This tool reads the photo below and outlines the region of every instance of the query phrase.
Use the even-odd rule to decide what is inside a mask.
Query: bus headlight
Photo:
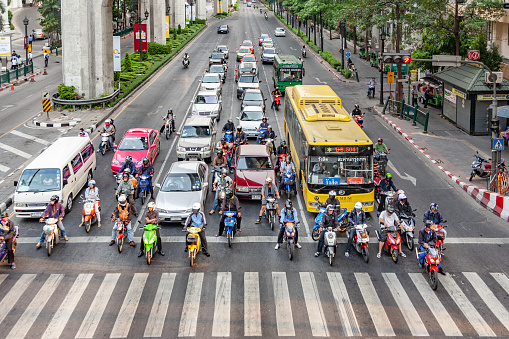
[[[368,202],[362,202],[362,206],[365,207],[369,207],[374,205],[374,202],[372,201]]]

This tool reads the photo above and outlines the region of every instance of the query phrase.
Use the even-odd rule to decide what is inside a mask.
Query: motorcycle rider
[[[356,232],[355,225],[361,225],[366,224],[366,217],[365,213],[362,209],[362,202],[356,202],[353,209],[348,215],[348,223],[349,221],[348,227],[350,228],[348,241],[346,247],[345,252],[345,256],[349,258],[349,253],[352,242]],[[370,230],[366,229],[367,234],[369,235],[369,231]]]
[[[384,153],[387,155],[390,153],[387,147],[383,142],[383,140],[382,138],[378,138],[377,144],[374,145],[374,149],[376,157],[376,160],[379,161],[380,159],[380,153]],[[388,157],[387,158],[388,160]]]
[[[225,168],[229,165],[228,164],[226,157],[223,154],[223,152],[220,148],[217,152],[217,156],[214,158],[213,162],[213,166],[216,170],[218,168],[220,169]]]
[[[360,109],[358,104],[355,104],[354,109],[352,112],[352,116],[356,116],[361,115],[361,116],[363,115]]]
[[[297,211],[293,206],[292,200],[287,199],[284,207],[281,212],[280,217],[280,231],[278,235],[278,239],[275,248],[275,250],[279,249],[283,241],[283,238],[286,227],[286,223],[291,222],[295,224],[295,246],[300,249],[302,248],[298,241],[298,228],[300,227],[300,223],[298,218]]]
[[[410,217],[415,217],[415,214],[414,214],[412,209],[405,194],[399,194],[398,198],[398,202],[396,204],[396,213],[397,213],[399,217],[401,214],[405,214]]]
[[[302,53],[303,57],[307,52],[306,49],[306,45],[303,45],[302,48]]]
[[[50,202],[47,206],[40,219],[40,222],[43,222],[45,218],[54,218],[58,219],[57,225],[60,231],[61,237],[63,237],[65,241],[68,241],[68,237],[66,236],[66,232],[62,221],[65,215],[65,210],[63,206],[59,201],[59,195],[54,195],[50,198]],[[36,246],[38,248],[40,248],[44,242],[45,238],[44,230],[41,235],[40,239]]]
[[[136,167],[134,163],[132,161],[132,156],[128,155],[125,157],[125,161],[119,171],[121,174],[125,169],[129,169],[131,171],[128,173],[132,173],[135,174],[136,172]]]
[[[265,19],[269,18],[268,17],[267,13],[265,10],[264,15]]]
[[[337,195],[335,190],[332,190],[328,192],[329,196],[327,200],[324,202],[325,206],[331,205],[336,209],[334,210],[339,210],[340,208],[340,202],[337,198],[336,195]]]
[[[396,215],[395,210],[393,206],[388,206],[386,210],[382,211],[379,217],[380,227],[381,229],[379,243],[379,250],[377,254],[377,258],[381,258],[381,252],[383,248],[384,244],[387,239],[387,228],[392,225],[397,226],[402,231],[403,227],[399,220],[398,216]],[[402,252],[401,241],[398,248],[401,257],[406,257],[405,253]]]
[[[333,205],[328,205],[326,209],[327,209],[327,213],[323,215],[319,225],[320,225],[319,229],[320,233],[319,239],[316,254],[315,252],[315,257],[317,257],[321,254],[323,247],[324,239],[324,235],[328,227],[332,227],[334,231],[338,229],[339,223],[337,218],[334,213],[335,209]]]
[[[149,159],[145,157],[142,161],[142,166],[140,167],[136,176],[138,177],[142,175],[147,175],[149,176],[148,180],[151,197],[154,197],[152,181],[152,179],[154,175],[154,169],[152,165],[150,164]],[[138,194],[140,191],[140,185],[137,185]]]
[[[387,195],[384,193],[391,190],[391,187],[394,191],[398,191],[396,187],[392,181],[392,175],[391,173],[387,173],[385,177],[385,178],[380,181],[380,203],[378,206],[378,213],[380,213],[386,208],[385,206],[385,202]]]
[[[237,221],[236,229],[234,229],[234,235],[237,231],[241,232],[241,224],[242,218],[240,210],[241,209],[238,197],[234,195],[233,191],[231,189],[227,189],[225,193],[225,198],[222,203],[219,213],[221,216],[218,234],[216,234],[216,237],[222,236],[224,231],[225,223],[225,217],[224,212],[229,211],[236,211],[237,213],[235,217]]]
[[[260,123],[259,128],[258,126],[257,132],[259,132],[263,130],[267,130],[269,125],[267,121],[267,117],[264,116],[262,119],[262,123]],[[257,143],[260,143],[260,141],[263,137],[264,138],[266,137],[262,136],[261,137],[262,133],[259,133],[257,140]]]
[[[185,227],[194,227],[203,229],[198,233],[201,242],[201,246],[205,255],[210,258],[210,254],[208,252],[207,240],[205,235],[205,231],[207,224],[206,220],[205,215],[200,209],[200,202],[193,203],[192,212],[187,218],[185,223]],[[185,252],[189,251],[188,250],[187,243],[187,238],[188,232],[186,232],[186,243]]]
[[[132,183],[129,177],[129,174],[124,172],[122,176],[122,180],[119,184],[117,188],[116,195],[118,199],[121,195],[126,195],[126,198],[129,202],[130,207],[134,216],[138,216],[138,212],[135,204],[134,197],[134,188]]]
[[[271,109],[273,109],[276,103],[276,100],[275,99],[277,94],[281,99],[281,95],[282,95],[278,87],[276,87],[271,93],[271,94],[273,98],[272,104],[271,105]]]
[[[175,126],[175,121],[174,117],[173,110],[174,109],[170,108],[167,113],[166,116],[165,120],[169,120],[171,122],[170,127],[171,131],[174,132],[176,131]],[[164,124],[160,132],[162,133],[164,130]]]
[[[214,183],[213,184],[213,191],[215,191],[215,196],[212,208],[209,213],[209,214],[213,214],[218,206],[219,202],[218,201],[218,196],[220,189],[218,188],[222,188],[225,192],[228,189],[232,190],[233,180],[228,176],[227,175],[228,171],[224,168],[221,170],[221,174],[219,178],[215,179]]]
[[[232,144],[227,142],[226,138],[223,137],[218,143],[216,148],[217,150],[221,150],[223,154],[226,158],[229,170],[231,170],[231,155],[229,151],[231,150],[233,146]]]
[[[285,140],[281,140],[280,146],[277,147],[277,155],[281,155],[282,154],[287,155],[289,150],[288,149],[287,144]]]
[[[230,131],[234,132],[235,131],[235,127],[233,122],[232,119],[228,119],[226,124],[223,126],[222,131],[224,134],[226,131]]]
[[[236,147],[237,147],[240,145],[246,144],[247,142],[247,136],[244,131],[243,133],[242,126],[238,125],[240,126],[237,126],[237,131],[234,142]]]
[[[113,143],[115,139],[115,136],[116,130],[113,124],[111,119],[107,119],[103,128],[97,133],[109,133],[109,143],[110,147],[114,152],[116,151],[113,147]],[[101,152],[102,148],[102,142],[101,142],[97,151],[98,153]]]
[[[132,206],[129,202],[128,204],[126,195],[122,194],[118,196],[118,203],[112,215],[112,222],[115,222],[115,220],[120,219],[126,226],[127,233],[128,237],[129,245],[135,247],[136,245],[133,239],[133,234],[131,224],[132,210]],[[111,240],[109,246],[115,245],[116,231],[116,225],[114,224],[112,231],[112,235]]]
[[[283,175],[287,172],[290,172],[295,174],[296,170],[294,165],[292,161],[291,163],[291,157],[289,156],[287,156],[285,160],[286,161],[281,164],[280,172],[280,176],[283,177]],[[280,181],[279,190],[281,190],[284,186],[284,182],[283,178]]]
[[[84,198],[85,196],[85,200],[94,200],[95,202],[95,211],[98,223],[98,227],[101,227],[101,219],[99,205],[98,203],[100,199],[99,196],[99,191],[97,187],[96,188],[96,183],[93,179],[88,182],[88,186],[85,191]],[[82,227],[84,223],[84,217],[82,214],[82,221],[78,227]]]
[[[372,77],[369,82],[368,86],[368,90],[367,94],[369,98],[370,94],[370,92],[373,91],[373,97],[375,92],[376,81],[374,77]]]
[[[190,65],[190,58],[187,52],[185,52],[185,55],[184,53],[182,64],[184,65],[186,60],[188,61],[188,65]]]
[[[160,220],[159,217],[159,213],[156,209],[156,205],[155,202],[151,202],[147,205],[148,209],[145,215],[145,224],[154,224],[158,225]],[[157,244],[158,252],[161,256],[165,256],[165,255],[162,249],[162,242],[160,234],[160,227],[158,226],[155,230],[157,238]],[[145,246],[143,238],[142,234],[141,241],[140,251],[138,257],[144,256],[144,250]]]
[[[442,225],[444,220],[442,215],[441,214],[438,210],[439,207],[437,203],[431,203],[430,206],[429,210],[424,213],[423,220],[424,224],[427,220],[431,220],[436,225]],[[445,230],[442,231],[445,232]]]
[[[261,191],[261,205],[262,203],[261,209],[259,213],[259,218],[255,221],[256,225],[260,223],[264,213],[266,209],[267,201],[267,197],[271,195],[275,197],[276,199],[275,204],[278,217],[280,217],[281,213],[277,202],[280,198],[279,190],[278,190],[276,185],[273,182],[273,178],[271,177],[267,177]]]
[[[10,220],[7,211],[1,216],[0,223],[0,243],[5,241],[5,247],[7,251],[8,264],[10,264],[12,269],[16,268],[14,255],[14,251],[13,247],[14,243],[13,239],[16,232],[14,223]]]
[[[418,241],[419,245],[419,251],[420,249],[418,260],[419,258],[419,266],[422,268],[424,264],[424,260],[426,255],[426,250],[430,247],[434,247],[436,244],[437,238],[436,234],[432,228],[434,223],[430,220],[426,220],[424,228],[419,231],[419,237]],[[445,273],[442,268],[441,263],[438,265],[439,273],[445,276]]]

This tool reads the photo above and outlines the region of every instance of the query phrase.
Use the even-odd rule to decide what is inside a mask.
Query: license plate
[[[170,217],[170,221],[179,221],[182,219],[179,217]]]
[[[261,195],[253,195],[252,198],[254,200],[261,200]]]
[[[42,214],[42,212],[32,212],[31,215],[31,217],[40,217]]]

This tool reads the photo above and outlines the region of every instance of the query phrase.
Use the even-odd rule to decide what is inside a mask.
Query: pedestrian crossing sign
[[[492,141],[492,151],[500,151],[504,150],[504,142],[503,138],[493,138]]]

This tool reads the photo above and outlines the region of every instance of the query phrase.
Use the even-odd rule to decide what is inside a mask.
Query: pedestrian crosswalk
[[[0,332],[0,338],[159,338],[182,337],[260,337],[417,336],[429,337],[446,336],[471,336],[509,337],[509,302],[508,298],[509,278],[505,273],[464,272],[440,277],[440,284],[437,291],[431,291],[424,273],[390,273],[288,272],[213,272],[169,273],[37,274],[0,274],[0,324],[4,330]]]

